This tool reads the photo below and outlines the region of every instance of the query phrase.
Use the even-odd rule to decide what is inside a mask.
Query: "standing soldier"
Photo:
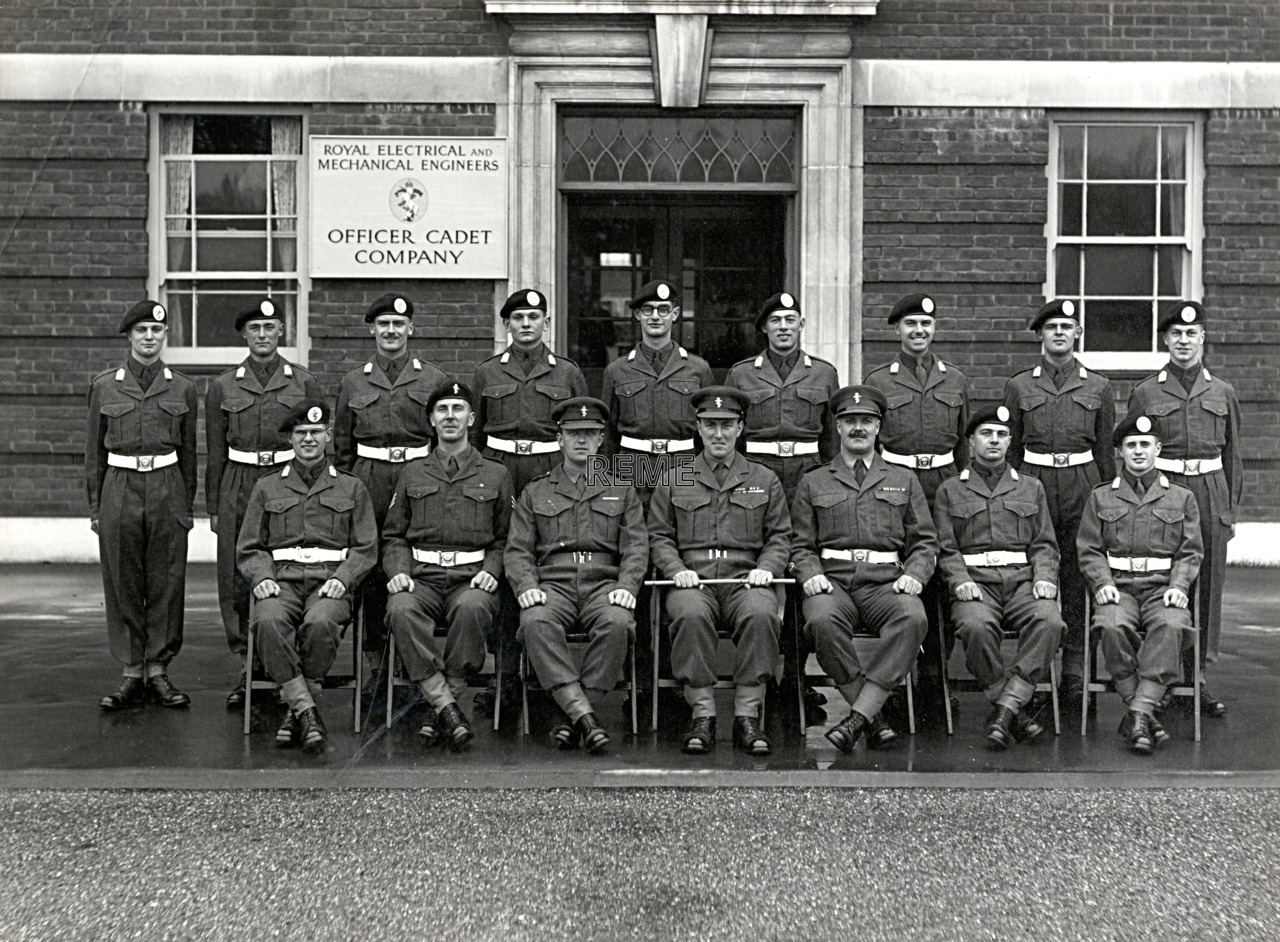
[[[972,461],[958,476],[944,481],[937,490],[934,517],[940,541],[939,568],[953,596],[951,612],[966,653],[967,666],[982,685],[993,706],[983,735],[993,749],[1007,749],[1012,741],[1032,741],[1043,733],[1043,726],[1024,711],[1041,679],[1048,675],[1064,629],[1057,604],[1059,555],[1042,483],[1030,475],[1022,476],[1006,462],[1011,441],[1012,411],[1003,405],[982,410],[969,421],[966,431]],[[1005,627],[1017,633],[1017,651],[1007,670],[1000,651]]]
[[[964,431],[969,417],[967,379],[962,371],[931,353],[936,327],[936,303],[926,294],[912,294],[897,301],[886,320],[897,329],[901,349],[894,360],[870,371],[864,382],[882,392],[888,404],[879,438],[884,461],[914,470],[931,509],[937,489],[944,479],[956,476],[967,460]],[[924,640],[924,661],[920,672],[921,686],[926,698],[940,704],[941,695],[939,619],[945,625],[946,590],[941,577],[935,577],[926,587],[922,600],[931,626]],[[950,651],[952,639],[948,638],[945,650]]]
[[[672,342],[672,330],[681,313],[678,292],[670,282],[659,279],[644,284],[628,303],[642,329],[641,343],[625,356],[611,362],[604,371],[602,399],[609,407],[613,421],[610,452],[634,457],[633,479],[641,500],[646,507],[656,485],[665,478],[674,461],[668,456],[684,453],[691,459],[694,452],[695,418],[690,396],[714,381],[708,362]]]
[[[1078,533],[1078,560],[1094,593],[1093,624],[1100,629],[1107,669],[1128,710],[1118,729],[1133,751],[1147,755],[1170,738],[1154,715],[1169,685],[1177,681],[1183,637],[1194,629],[1187,596],[1203,561],[1199,510],[1193,494],[1158,471],[1161,445],[1153,418],[1132,412],[1114,431],[1114,444],[1121,452],[1123,472],[1112,481],[1095,488],[1086,504]]]
[[[1042,483],[1061,557],[1061,612],[1065,627],[1060,697],[1071,712],[1080,709],[1083,696],[1083,653],[1085,584],[1076,559],[1076,535],[1085,502],[1095,485],[1113,479],[1115,470],[1110,438],[1115,422],[1115,402],[1109,379],[1085,368],[1074,356],[1075,345],[1082,332],[1076,305],[1072,300],[1054,300],[1044,305],[1033,318],[1029,329],[1041,337],[1043,362],[1007,380],[1003,399],[1013,421],[1009,464]]]
[[[692,396],[703,451],[694,461],[687,479],[665,481],[654,493],[649,519],[651,554],[661,577],[675,582],[665,601],[671,621],[672,666],[693,714],[682,744],[688,753],[707,753],[715,744],[717,623],[730,629],[735,647],[734,743],[753,755],[768,755],[772,748],[759,723],[765,685],[777,668],[780,626],[772,580],[783,575],[790,560],[790,516],[782,487],[774,473],[735,452],[750,400],[735,387],[710,386]],[[744,583],[702,586],[703,579],[744,579]]]
[[[480,670],[485,660],[487,633],[499,610],[498,586],[503,576],[503,553],[507,537],[513,498],[510,475],[501,464],[484,459],[468,442],[474,398],[470,388],[456,382],[438,389],[431,402],[431,419],[439,443],[431,456],[408,465],[397,487],[384,525],[383,568],[390,575],[387,626],[400,640],[399,649],[409,679],[418,684],[431,709],[419,734],[428,746],[442,739],[455,749],[472,739],[472,730],[455,699],[471,675]],[[435,637],[440,625],[448,631],[442,645]]]
[[[599,452],[609,420],[608,408],[599,400],[582,397],[563,401],[554,411],[563,463],[529,484],[517,499],[504,558],[506,572],[520,608],[520,635],[539,682],[552,696],[566,716],[552,731],[552,738],[560,748],[574,748],[580,742],[593,754],[606,748],[611,739],[594,711],[593,703],[615,687],[622,674],[629,638],[635,631],[634,610],[648,560],[647,536],[641,506],[633,488],[613,483],[605,469],[587,465]],[[576,624],[591,637],[579,668],[574,662],[565,635]]]
[[[881,392],[873,386],[857,385],[841,388],[830,402],[840,439],[840,452],[832,463],[804,476],[793,505],[793,561],[804,592],[805,629],[815,643],[818,660],[852,708],[848,717],[825,734],[841,752],[849,753],[863,734],[874,749],[896,740],[896,732],[878,716],[885,701],[912,668],[929,624],[919,596],[934,571],[939,545],[922,487],[915,474],[887,463],[874,449],[887,403]],[[864,665],[852,641],[853,630],[864,627],[877,632],[881,643]]]
[[[361,367],[347,373],[341,381],[334,428],[335,463],[339,469],[353,473],[367,486],[380,530],[405,462],[428,455],[432,434],[428,405],[434,391],[449,380],[445,373],[431,363],[409,355],[408,342],[413,333],[414,303],[398,293],[387,293],[373,301],[363,318],[376,342],[376,355]],[[366,639],[365,652],[373,677],[382,661],[385,636],[386,581],[384,574],[376,566],[362,589]]]
[[[99,538],[110,651],[125,668],[119,688],[100,700],[102,710],[113,711],[142,702],[146,694],[165,707],[187,707],[191,699],[168,680],[167,668],[182,646],[187,548],[197,481],[197,395],[193,382],[166,366],[160,358],[165,341],[167,313],[163,305],[148,299],[128,308],[119,330],[129,338],[130,354],[124,365],[94,377],[89,391],[85,465],[91,526]]]
[[[285,748],[299,743],[307,751],[320,752],[326,747],[327,733],[315,702],[321,683],[336,657],[343,627],[351,620],[353,595],[362,578],[370,571],[377,559],[377,528],[369,492],[360,480],[329,465],[324,451],[330,438],[328,406],[323,399],[303,399],[278,428],[287,435],[295,456],[283,469],[260,479],[251,493],[238,539],[237,563],[255,598],[254,628],[258,654],[289,708],[284,723],[276,733],[276,744]]]
[[[217,581],[220,609],[230,651],[243,663],[245,653],[249,590],[235,563],[236,543],[248,499],[255,482],[293,458],[286,434],[278,430],[283,420],[302,399],[324,399],[320,386],[308,371],[283,359],[277,351],[284,332],[284,316],[274,300],[261,297],[237,314],[235,328],[247,342],[249,355],[240,365],[224,372],[210,382],[206,399],[206,431],[207,453],[205,489],[211,529],[217,536]],[[230,709],[244,706],[246,677],[242,674],[226,701]]]

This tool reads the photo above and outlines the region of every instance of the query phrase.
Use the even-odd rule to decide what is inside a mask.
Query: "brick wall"
[[[485,13],[483,0],[433,0],[241,0],[235,3],[193,0],[29,0],[0,4],[0,52],[39,53],[106,53],[274,55],[400,56],[504,55],[507,47],[507,27]]]

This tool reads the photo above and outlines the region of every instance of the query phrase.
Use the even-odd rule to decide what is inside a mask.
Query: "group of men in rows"
[[[1148,751],[1166,736],[1156,719],[1166,688],[1185,670],[1188,594],[1198,575],[1204,658],[1216,657],[1226,550],[1242,483],[1234,389],[1202,366],[1206,311],[1194,301],[1173,305],[1158,325],[1171,362],[1135,389],[1120,427],[1110,382],[1074,358],[1081,321],[1071,300],[1049,302],[1030,323],[1042,343],[1042,362],[1007,381],[1003,404],[971,414],[965,374],[932,353],[937,311],[927,294],[902,298],[888,315],[902,350],[858,385],[840,388],[835,366],[802,350],[803,315],[794,296],[780,291],[763,304],[754,323],[768,344],[714,386],[709,364],[672,340],[681,316],[678,287],[660,278],[641,287],[631,302],[641,342],[606,369],[601,400],[589,398],[581,369],[546,348],[547,298],[536,290],[515,291],[499,311],[512,344],[478,366],[470,387],[409,352],[415,307],[403,294],[382,295],[365,312],[376,355],[343,378],[333,415],[313,376],[277,354],[286,319],[271,298],[257,299],[235,319],[250,356],[210,382],[206,401],[207,501],[218,544],[218,594],[230,650],[244,658],[251,608],[259,658],[290,708],[277,742],[322,749],[326,735],[315,704],[316,685],[331,665],[358,591],[372,658],[394,631],[405,670],[430,706],[422,737],[461,746],[472,734],[456,697],[491,649],[510,660],[519,646],[563,713],[552,734],[558,745],[600,751],[610,739],[593,706],[620,678],[649,566],[664,583],[673,670],[692,712],[683,748],[702,753],[714,747],[717,632],[734,638],[734,743],[753,755],[772,749],[758,719],[784,634],[774,580],[793,575],[805,643],[851,708],[826,736],[845,752],[864,736],[874,749],[897,738],[881,709],[916,661],[927,689],[941,675],[952,625],[993,705],[984,735],[998,749],[1043,731],[1026,707],[1061,643],[1067,705],[1083,707],[1085,591],[1091,591],[1109,671],[1130,708],[1122,730],[1135,750]],[[85,462],[92,522],[100,537],[111,651],[125,667],[120,687],[101,702],[110,711],[150,698],[167,707],[190,703],[166,676],[182,640],[186,540],[196,488],[196,388],[160,360],[168,312],[148,300],[131,307],[120,326],[131,342],[127,363],[93,379]],[[868,658],[854,648],[853,633],[870,628],[882,641]],[[564,636],[576,624],[590,639],[579,664]],[[1005,628],[1019,632],[1018,650],[1006,666],[999,651]],[[1202,708],[1219,717],[1226,705],[1205,693]],[[244,704],[243,675],[227,705]]]

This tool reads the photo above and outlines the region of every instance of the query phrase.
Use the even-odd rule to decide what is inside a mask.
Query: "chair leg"
[[[659,724],[659,663],[662,591],[662,587],[654,586],[650,598],[650,624],[652,659],[651,711],[651,732],[656,734]]]
[[[639,692],[637,682],[636,662],[634,641],[629,645],[630,663],[630,696],[631,732],[634,739],[638,734],[638,700]]]
[[[357,736],[362,732],[362,711],[363,707],[362,696],[363,672],[363,629],[364,617],[362,600],[357,605],[352,624],[354,632],[353,648],[354,704],[353,731]]]
[[[793,620],[793,630],[795,634],[793,649],[796,661],[795,668],[799,730],[802,742],[807,734],[807,723],[804,694],[806,683],[807,658],[803,652],[801,645],[801,628],[799,624],[799,612],[797,611]]]
[[[1057,663],[1057,651],[1050,663],[1050,690],[1055,736],[1061,735],[1059,698],[1058,694],[1059,674]]]
[[[493,731],[498,733],[500,726],[500,721],[503,679],[502,661],[505,651],[505,643],[500,630],[499,632],[495,656],[494,677],[494,706]]]
[[[1084,614],[1083,661],[1083,679],[1084,687],[1082,701],[1080,724],[1080,734],[1083,738],[1087,733],[1089,705],[1092,694],[1090,687],[1093,674],[1091,652],[1091,607],[1088,601],[1088,590],[1086,587],[1086,601]]]
[[[1201,693],[1202,679],[1200,634],[1198,617],[1193,617],[1193,651],[1194,663],[1192,680],[1194,685],[1193,696],[1194,718],[1193,722],[1194,732],[1194,741],[1198,743],[1201,739]],[[1198,601],[1193,612],[1198,616]],[[1193,586],[1193,591],[1197,591],[1197,587]]]
[[[908,712],[908,724],[909,734],[913,736],[916,734],[916,720],[914,702],[914,673],[909,671],[905,678],[906,686],[906,692]]]
[[[250,611],[246,637],[247,649],[245,661],[245,690],[243,724],[243,735],[247,736],[250,734],[253,681],[253,655],[255,641],[253,623],[253,602],[251,594],[250,599]]]
[[[940,674],[942,689],[942,696],[947,732],[949,736],[954,735],[954,729],[953,718],[950,700],[950,693],[944,619],[940,611],[938,623]]]
[[[530,736],[530,722],[528,696],[528,685],[527,681],[528,669],[526,653],[522,651],[520,657],[520,671],[522,695],[522,732],[525,737]]]

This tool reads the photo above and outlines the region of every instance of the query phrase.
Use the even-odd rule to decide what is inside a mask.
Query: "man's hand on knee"
[[[1098,588],[1095,592],[1094,599],[1096,605],[1118,604],[1120,600],[1120,594],[1118,588],[1112,584]]]
[[[904,574],[895,581],[894,586],[895,592],[915,597],[920,595],[923,589],[922,584],[913,577],[907,574]]]
[[[1033,598],[1040,599],[1047,599],[1051,600],[1057,598],[1057,586],[1053,583],[1041,580],[1034,583],[1033,588]]]
[[[673,577],[673,581],[676,587],[685,589],[698,587],[700,584],[700,577],[697,572],[690,570],[684,570],[676,573]]]
[[[1189,599],[1187,594],[1178,588],[1171,587],[1163,593],[1163,601],[1165,606],[1180,609],[1187,609],[1189,604]]]
[[[961,584],[956,590],[956,598],[960,601],[976,601],[982,599],[982,594],[980,588],[976,582],[971,581]]]
[[[818,574],[807,580],[803,585],[803,590],[806,596],[812,597],[818,594],[830,593],[834,590],[832,584],[824,574]]]
[[[254,598],[258,600],[264,600],[270,597],[278,596],[280,593],[280,586],[272,579],[268,578],[259,582],[253,589]]]
[[[530,589],[520,594],[517,599],[518,604],[520,609],[525,610],[537,605],[542,605],[546,603],[547,599],[547,595],[545,591],[540,589]]]
[[[340,599],[346,594],[346,586],[341,580],[334,578],[329,578],[321,587],[318,594],[321,598]]]
[[[498,585],[497,579],[490,573],[484,570],[482,570],[475,575],[471,581],[470,586],[491,594],[497,591]]]
[[[774,577],[770,571],[762,569],[753,569],[747,575],[747,584],[752,587],[767,587],[771,585]]]
[[[608,596],[608,600],[610,604],[618,606],[628,610],[635,610],[637,602],[635,596],[627,590],[621,589],[615,589],[610,592]]]
[[[414,590],[414,582],[408,574],[402,573],[397,573],[387,582],[387,589],[389,594],[395,594],[406,591],[412,593]]]

